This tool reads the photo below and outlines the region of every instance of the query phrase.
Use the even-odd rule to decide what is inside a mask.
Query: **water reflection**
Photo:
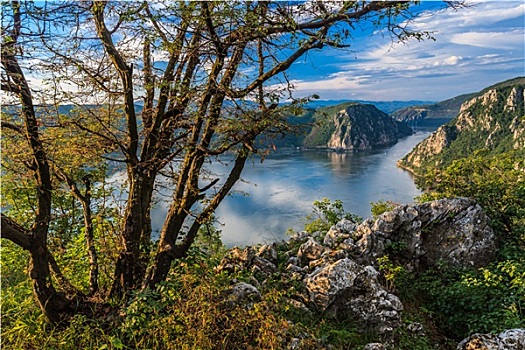
[[[236,184],[235,189],[249,193],[250,196],[233,195],[225,199],[218,209],[217,214],[222,223],[223,239],[227,245],[241,245],[258,243],[284,238],[287,228],[300,229],[304,224],[304,218],[311,210],[313,201],[326,197],[332,200],[341,199],[348,211],[367,218],[370,214],[370,203],[383,199],[406,203],[413,202],[413,198],[421,193],[413,182],[411,174],[396,167],[396,161],[406,154],[419,142],[428,136],[430,132],[419,132],[402,140],[390,148],[368,152],[354,153],[342,153],[319,151],[304,151],[292,150],[280,152],[269,157],[262,164],[255,162],[246,165],[243,177],[247,182]]]

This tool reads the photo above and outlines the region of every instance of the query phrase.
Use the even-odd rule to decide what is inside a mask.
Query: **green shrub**
[[[331,227],[344,218],[356,222],[362,221],[362,218],[354,214],[346,213],[344,210],[342,201],[337,199],[332,202],[328,198],[324,198],[321,200],[316,200],[313,204],[314,208],[312,213],[305,218],[309,221],[305,225],[305,231],[312,233],[318,231],[324,232],[328,231]]]

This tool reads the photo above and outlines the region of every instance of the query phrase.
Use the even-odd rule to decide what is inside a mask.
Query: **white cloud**
[[[472,32],[455,34],[451,37],[450,42],[455,44],[497,49],[508,49],[510,50],[524,45],[525,31],[523,28],[510,31],[502,32]]]
[[[449,57],[441,61],[435,61],[433,65],[436,66],[452,66],[457,65],[461,60],[462,62],[463,58],[464,57],[452,55],[454,56],[449,56]]]
[[[478,26],[490,27],[496,24],[518,18],[525,13],[525,4],[521,1],[499,1],[481,2],[478,1],[474,2],[470,2],[471,7],[459,10],[447,9],[437,15],[430,13],[422,17],[414,22],[411,27],[418,30],[427,30],[441,32],[453,30],[462,30],[465,28],[480,27]]]

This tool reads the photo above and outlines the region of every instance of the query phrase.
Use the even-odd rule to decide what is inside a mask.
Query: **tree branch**
[[[0,213],[1,219],[1,237],[9,240],[26,250],[30,249],[32,242],[32,236],[29,231],[23,228],[10,218]]]

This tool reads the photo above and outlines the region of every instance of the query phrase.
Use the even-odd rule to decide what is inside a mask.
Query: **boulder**
[[[335,249],[338,244],[343,241],[349,239],[351,233],[356,229],[357,225],[356,223],[347,219],[343,219],[336,224],[337,225],[332,226],[325,236],[323,240],[323,244],[328,247]]]
[[[216,272],[220,272],[225,271],[231,273],[244,269],[250,266],[255,256],[255,250],[251,247],[247,247],[242,250],[238,247],[235,247],[228,251],[227,255],[222,259],[220,263],[215,269]]]
[[[475,334],[465,339],[458,344],[457,350],[520,350],[525,349],[525,329],[509,329],[511,330],[506,330],[497,335],[493,334]]]
[[[232,286],[230,293],[230,300],[236,305],[242,306],[247,309],[251,309],[256,302],[259,302],[263,299],[258,289],[254,286],[250,284],[243,282],[239,282]]]
[[[258,251],[256,255],[269,261],[274,264],[278,263],[277,262],[277,247],[276,243],[271,243],[273,244],[265,245],[261,246]]]
[[[422,270],[440,263],[446,263],[452,266],[461,267],[480,267],[486,265],[496,249],[496,236],[490,225],[490,219],[474,199],[466,198],[455,198],[438,200],[418,205],[403,205],[381,215],[375,221],[367,220],[357,227],[353,235],[356,242],[356,249],[359,256],[357,260],[362,263],[375,264],[377,258],[389,254],[398,263],[413,271]]]
[[[297,257],[305,264],[312,260],[316,260],[320,258],[322,254],[330,250],[330,249],[316,242],[314,238],[309,237],[306,242],[301,245],[297,253]]]
[[[348,258],[344,258],[332,263],[317,267],[314,272],[306,276],[303,281],[310,294],[310,300],[318,311],[325,312],[327,316],[342,320],[349,317],[357,319],[364,328],[373,328],[381,334],[388,334],[400,325],[400,313],[403,307],[398,297],[386,291],[378,282],[378,272],[371,266],[363,266]]]
[[[251,269],[257,277],[257,273],[258,273],[264,277],[266,277],[271,274],[277,271],[277,266],[276,268],[275,264],[268,260],[259,256],[255,256],[252,261],[251,268]]]

